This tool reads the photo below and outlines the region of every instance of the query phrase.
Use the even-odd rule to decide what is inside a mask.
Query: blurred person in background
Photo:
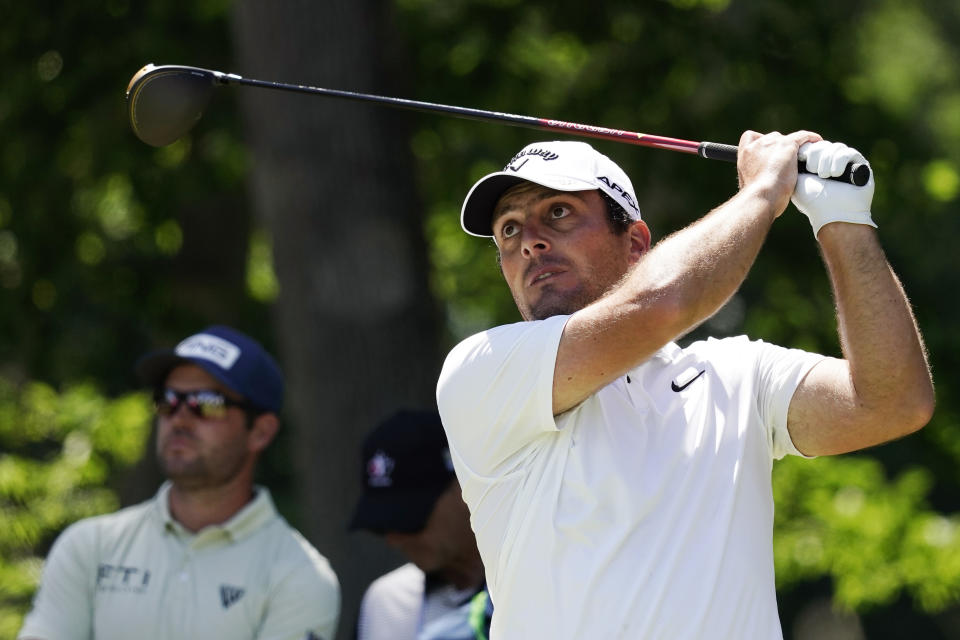
[[[487,638],[492,608],[485,588],[484,571],[459,485],[454,474],[445,435],[437,412],[401,410],[378,425],[364,441],[361,460],[363,491],[350,524],[350,529],[370,531],[401,552],[410,562],[376,579],[367,589],[363,597],[357,623],[357,640],[470,640]]]
[[[253,483],[257,460],[278,433],[284,380],[276,361],[252,338],[226,326],[213,326],[180,342],[175,349],[152,352],[137,361],[136,372],[153,391],[156,416],[156,447],[159,466],[167,479],[152,500],[116,512],[79,521],[60,534],[47,557],[40,587],[18,638],[44,640],[214,639],[233,640],[334,640],[340,609],[340,585],[327,560],[278,514],[267,488]]]

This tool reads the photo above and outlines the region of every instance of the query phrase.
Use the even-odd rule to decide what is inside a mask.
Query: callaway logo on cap
[[[553,141],[528,145],[512,158],[502,171],[490,174],[480,180],[472,187],[463,204],[461,216],[462,227],[468,234],[489,238],[492,234],[491,219],[495,205],[504,192],[520,182],[527,181],[560,191],[582,191],[599,189],[612,198],[635,220],[641,219],[632,184],[623,170],[606,156],[598,152],[587,143],[575,141]]]

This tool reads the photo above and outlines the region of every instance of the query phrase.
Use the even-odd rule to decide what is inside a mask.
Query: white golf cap
[[[482,237],[492,237],[492,215],[497,202],[505,191],[520,182],[527,181],[560,191],[581,191],[599,189],[621,205],[630,217],[635,220],[641,219],[632,184],[624,171],[606,156],[597,151],[587,143],[575,141],[553,141],[530,144],[513,157],[502,171],[490,174],[481,179],[472,187],[463,204],[461,215],[461,227],[469,234]]]

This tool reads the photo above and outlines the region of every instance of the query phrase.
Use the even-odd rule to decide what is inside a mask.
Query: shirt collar
[[[682,355],[682,349],[674,342],[669,342],[653,354],[652,358],[661,360],[665,362],[672,362]]]
[[[181,524],[174,519],[169,510],[169,493],[173,483],[167,479],[160,487],[155,498],[155,506],[160,520],[165,530],[186,536],[199,535],[210,530],[219,529],[229,536],[233,541],[238,541],[251,535],[277,516],[277,512],[269,490],[265,487],[258,485],[254,485],[254,498],[228,520],[220,525],[212,525],[194,534],[185,529]]]

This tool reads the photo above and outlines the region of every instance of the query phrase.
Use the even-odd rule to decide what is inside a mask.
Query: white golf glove
[[[856,150],[844,144],[819,141],[802,145],[799,150],[798,158],[805,161],[808,173],[800,172],[792,199],[794,205],[809,218],[815,237],[823,226],[832,222],[844,222],[868,225],[877,228],[871,217],[870,209],[874,190],[874,181],[872,171],[868,183],[861,187],[838,181],[823,179],[841,175],[849,162],[866,163],[865,157]]]

